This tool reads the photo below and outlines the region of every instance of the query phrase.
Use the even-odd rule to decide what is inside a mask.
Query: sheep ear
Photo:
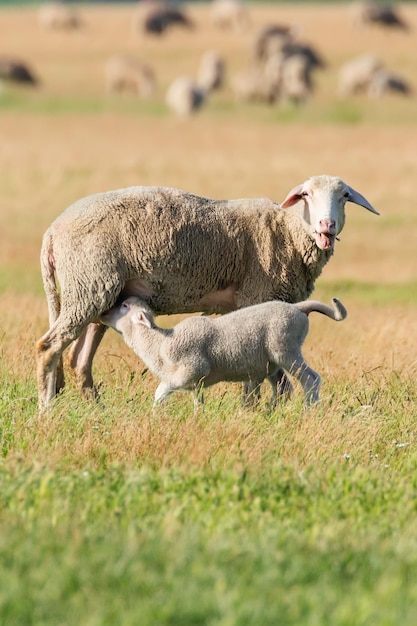
[[[141,311],[134,313],[131,318],[132,323],[136,325],[142,324],[149,328],[151,328],[151,321],[144,311]]]
[[[284,200],[281,204],[282,209],[283,208],[287,208],[292,206],[298,202],[301,198],[304,190],[304,186],[305,185],[301,184],[295,187],[289,192]]]
[[[349,201],[365,208],[378,216],[379,214],[366,199],[366,198],[349,186],[347,184],[347,190],[349,194],[348,201]]]

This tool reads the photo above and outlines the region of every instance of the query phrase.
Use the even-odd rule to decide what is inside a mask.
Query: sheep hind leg
[[[63,385],[62,355],[67,346],[78,336],[74,330],[71,331],[65,327],[61,328],[59,318],[47,332],[36,344],[37,381],[38,387],[38,397],[39,409],[42,413]]]
[[[307,365],[303,359],[298,365],[294,371],[294,375],[300,382],[303,388],[305,395],[305,400],[307,405],[311,405],[311,404],[319,401],[319,395],[321,379],[320,375]]]
[[[267,377],[267,378],[271,386],[272,393],[271,398],[269,404],[271,407],[275,407],[278,400],[286,400],[290,398],[293,392],[293,386],[284,369],[279,368]]]
[[[95,353],[107,329],[105,325],[98,323],[90,323],[74,343],[71,349],[68,364],[76,384],[82,396],[88,399],[97,399],[98,393],[94,385],[92,373],[92,365]]]

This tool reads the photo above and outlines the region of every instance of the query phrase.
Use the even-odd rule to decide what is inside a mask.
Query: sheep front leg
[[[70,356],[69,363],[70,368],[78,388],[83,396],[88,399],[96,399],[98,395],[93,383],[92,368],[93,359],[99,345],[107,329],[106,325],[95,323],[90,323],[73,345]]]
[[[170,383],[162,381],[158,386],[155,392],[154,401],[153,406],[155,407],[160,404],[170,395],[177,389],[170,384]]]
[[[259,403],[261,395],[261,382],[257,381],[258,382],[250,381],[245,381],[243,387],[243,391],[241,405],[248,408],[254,406]]]

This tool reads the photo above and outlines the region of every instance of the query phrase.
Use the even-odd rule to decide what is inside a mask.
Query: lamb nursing
[[[100,321],[121,333],[126,344],[133,349],[153,373],[161,379],[155,394],[155,404],[160,403],[176,390],[192,390],[197,400],[202,398],[202,389],[222,381],[247,382],[253,395],[258,396],[261,383],[267,377],[272,387],[272,405],[276,400],[276,382],[277,372],[282,369],[296,377],[302,385],[307,405],[319,400],[320,375],[308,366],[303,357],[301,349],[308,332],[308,313],[317,311],[337,321],[345,319],[347,312],[339,300],[333,298],[334,310],[321,302],[308,301],[292,304],[279,301],[273,301],[247,307],[217,318],[199,317],[188,317],[171,329],[162,329],[155,324],[152,311],[144,301],[131,297],[101,316]]]
[[[324,175],[312,177],[291,189],[281,205],[268,199],[215,200],[172,188],[156,187],[132,187],[89,196],[74,203],[55,220],[44,235],[41,253],[42,276],[48,304],[50,328],[36,345],[39,404],[43,409],[64,386],[62,359],[63,351],[72,344],[68,362],[81,393],[87,397],[95,396],[92,372],[93,358],[107,327],[99,321],[102,314],[129,297],[134,296],[145,300],[157,315],[190,312],[224,313],[254,304],[275,300],[299,302],[308,298],[318,277],[334,252],[334,244],[345,223],[345,203],[351,202],[377,213],[365,197],[337,177]]]

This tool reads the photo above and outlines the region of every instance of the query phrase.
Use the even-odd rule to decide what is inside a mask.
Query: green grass
[[[113,389],[104,386],[101,406],[83,404],[71,390],[58,399],[49,415],[37,417],[35,385],[30,377],[17,380],[12,370],[2,374],[0,405],[2,420],[0,431],[0,623],[4,626],[61,626],[248,625],[302,625],[333,626],[414,625],[417,618],[416,454],[414,409],[417,398],[414,382],[400,374],[370,375],[345,388],[330,386],[322,404],[306,414],[297,400],[270,413],[264,408],[254,413],[239,413],[236,397],[223,400],[211,392],[204,415],[191,415],[188,396],[179,395],[160,414],[150,415],[149,394],[141,394],[138,388]],[[128,441],[133,448],[141,437],[147,438],[141,450],[124,462],[119,451]],[[201,444],[206,452],[205,458],[192,463],[192,451]],[[132,427],[123,441],[123,428]]]
[[[415,578],[417,559],[413,518],[416,514],[415,483],[399,482],[392,470],[356,471],[346,465],[341,469],[330,468],[324,473],[312,470],[302,475],[277,463],[260,476],[233,472],[195,472],[185,475],[179,471],[119,470],[54,474],[42,468],[12,474],[2,471],[1,578],[1,624],[37,624],[89,624],[93,625],[134,624],[249,624],[413,624],[417,616]],[[375,518],[383,519],[376,527]]]

